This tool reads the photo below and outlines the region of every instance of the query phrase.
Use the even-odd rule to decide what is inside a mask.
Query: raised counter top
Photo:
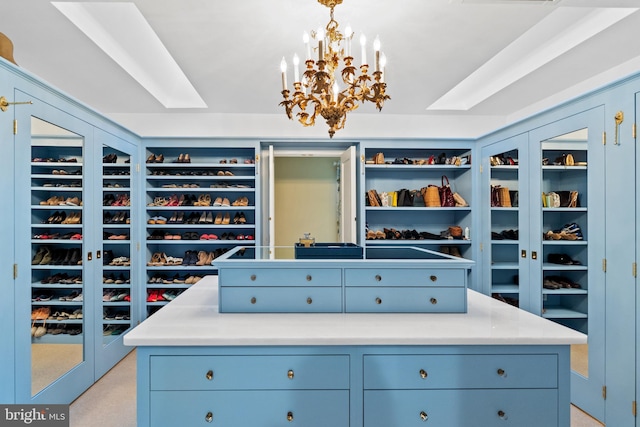
[[[239,314],[219,313],[217,305],[217,276],[207,276],[143,322],[124,337],[124,344],[131,346],[270,346],[293,345],[524,345],[587,344],[587,336],[573,330],[498,301],[468,289],[468,312],[461,314],[369,314],[348,313],[320,314]]]

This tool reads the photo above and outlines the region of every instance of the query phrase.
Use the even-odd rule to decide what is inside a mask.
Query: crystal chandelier
[[[293,67],[294,73],[293,96],[287,86],[287,64],[284,56],[281,62],[282,80],[282,93],[284,100],[279,104],[285,107],[287,115],[291,120],[294,109],[298,108],[297,116],[300,123],[305,126],[313,126],[318,115],[324,118],[329,127],[329,134],[332,138],[336,131],[344,128],[347,113],[358,108],[360,102],[369,101],[375,103],[378,110],[382,109],[385,100],[390,99],[386,92],[386,87],[384,70],[386,63],[386,58],[380,50],[380,42],[377,36],[373,44],[375,68],[370,76],[366,53],[366,36],[360,35],[361,53],[360,75],[356,75],[351,46],[354,33],[348,25],[343,35],[338,28],[339,24],[334,18],[334,7],[344,0],[317,0],[323,5],[330,8],[330,20],[326,27],[311,32],[311,36],[305,32],[302,38],[306,48],[305,68],[301,77],[299,68],[300,60],[296,53],[293,57]],[[335,75],[342,63],[344,65],[340,72],[344,89],[340,88]],[[313,57],[311,51],[316,51]]]

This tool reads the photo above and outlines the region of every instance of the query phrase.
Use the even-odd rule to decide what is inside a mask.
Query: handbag
[[[499,206],[502,207],[512,207],[509,190],[508,187],[500,187],[498,192],[499,200]]]
[[[499,192],[500,187],[498,184],[497,186],[491,185],[491,207],[500,207],[500,203]]]
[[[468,203],[466,201],[459,193],[455,192],[454,191],[453,196],[455,202],[455,206],[458,207],[464,207],[468,206]]]
[[[439,206],[444,207],[455,207],[455,202],[448,178],[444,174],[441,178],[441,186],[439,189],[441,205]],[[446,179],[446,184],[444,183]]]
[[[518,190],[511,190],[509,191],[511,202],[511,206],[514,207],[518,207],[519,205],[519,195]]]
[[[425,203],[425,207],[440,207],[441,205],[439,190],[438,186],[432,185],[428,185],[427,187],[423,187],[421,190]]]
[[[384,154],[381,152],[379,152],[375,154],[373,158],[375,164],[385,164]]]
[[[413,205],[413,198],[411,192],[407,189],[402,189],[398,191],[398,201],[397,203],[398,207],[414,206]]]
[[[411,190],[413,205],[415,207],[425,207],[425,201],[423,196],[420,191],[416,190]]]

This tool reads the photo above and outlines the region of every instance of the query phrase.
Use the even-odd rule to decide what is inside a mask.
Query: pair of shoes
[[[579,261],[572,259],[569,255],[562,253],[551,253],[546,257],[549,263],[565,265],[582,265]]]
[[[246,222],[246,217],[244,213],[245,212],[238,212],[234,215],[233,222],[235,224],[245,224]]]
[[[146,158],[146,163],[162,163],[164,162],[164,158],[163,154],[161,154],[157,156],[152,153],[151,153],[147,159]]]
[[[228,198],[217,197],[214,202],[213,205],[214,206],[230,207],[230,202]]]
[[[248,198],[243,196],[244,197],[240,197],[234,201],[232,205],[235,206],[248,206],[249,202]]]
[[[453,256],[462,258],[462,256],[460,250],[457,246],[440,246],[439,251],[445,254],[447,254]]]
[[[116,163],[117,159],[117,155],[115,153],[112,153],[108,154],[103,157],[103,163]]]
[[[80,212],[72,212],[60,223],[63,224],[81,224],[82,217],[82,213]]]
[[[180,153],[176,161],[176,163],[191,163],[190,155],[187,153],[188,154],[184,154]]]

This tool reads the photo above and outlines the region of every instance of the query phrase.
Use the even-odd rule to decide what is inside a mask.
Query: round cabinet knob
[[[430,279],[432,282],[436,282],[437,281],[437,277],[436,275],[432,275],[431,274]]]
[[[254,273],[253,275],[250,276],[250,280],[253,281],[255,281],[257,277]]]
[[[312,277],[311,275],[307,275],[306,278],[307,281],[312,281]]]
[[[213,419],[213,414],[212,412],[208,412],[205,417],[205,421],[209,423],[211,423]]]
[[[287,421],[291,422],[294,419],[293,414],[290,410],[287,414]]]
[[[505,377],[507,376],[505,371],[503,369],[499,368],[497,371],[497,374],[500,376]]]
[[[434,305],[438,303],[437,299],[432,297],[433,298],[430,298],[431,305],[432,304]]]
[[[212,380],[214,376],[214,374],[212,370],[209,370],[206,374],[206,379],[208,380]]]
[[[252,297],[250,301],[252,305],[253,304],[256,304],[257,300],[256,297]]]
[[[376,304],[380,305],[382,303],[382,299],[378,297],[375,300]]]
[[[376,275],[375,278],[376,281],[379,282],[383,279],[382,278],[380,275]]]
[[[421,420],[423,421],[427,421],[428,419],[428,414],[426,412],[422,411],[421,411],[419,415]]]
[[[312,304],[313,301],[311,297],[308,297],[306,301],[308,305],[309,304]]]
[[[288,370],[287,376],[289,379],[293,379],[294,377],[294,371],[292,370]]]
[[[504,411],[500,410],[497,413],[497,414],[500,419],[507,420],[508,418],[508,417]]]
[[[419,373],[421,378],[424,379],[426,379],[428,375],[428,374],[424,369],[420,369]]]

